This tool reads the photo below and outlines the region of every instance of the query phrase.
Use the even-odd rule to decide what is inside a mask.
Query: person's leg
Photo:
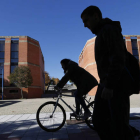
[[[128,97],[124,90],[123,89],[118,87],[118,89],[113,91],[113,97],[110,101],[110,111],[112,115],[111,123],[111,127],[113,131],[112,132],[114,138],[112,139],[117,140],[134,140],[134,136],[132,131],[130,127],[129,126],[129,95]]]
[[[74,93],[75,98],[76,110],[76,114],[79,114],[80,112],[80,104],[76,97],[77,97],[77,89]]]
[[[104,87],[100,85],[98,85],[98,87],[95,97],[95,103],[93,113],[92,119],[94,127],[95,127],[95,129],[97,132],[101,140],[113,140],[111,134],[113,133],[110,133],[110,115],[108,101],[101,98],[101,94]]]
[[[126,126],[126,130],[124,130],[125,135],[125,139],[129,139],[127,140],[131,139],[129,140],[134,140],[134,134],[133,130],[130,126],[129,124],[130,112],[130,100],[129,96],[126,94],[124,94],[128,96],[123,97],[125,98],[124,99],[123,103],[125,103],[124,105],[124,107],[125,105],[124,110],[126,110],[126,113],[124,114],[125,116],[125,121],[126,123],[125,122]],[[125,91],[124,93],[126,93]]]
[[[79,103],[79,107],[80,105],[80,103],[83,108],[85,112],[89,112],[89,110],[85,103],[84,98],[83,100],[82,94],[81,96],[79,92],[78,94],[78,89],[75,95],[75,99],[78,106]],[[80,107],[78,108],[80,111]]]

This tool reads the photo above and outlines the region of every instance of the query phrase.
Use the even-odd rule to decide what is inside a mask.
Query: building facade
[[[44,75],[44,58],[38,41],[27,36],[0,36],[0,99],[2,96],[2,68],[3,70],[3,78],[4,76],[3,83],[3,98],[6,99],[10,99],[21,98],[21,89],[17,88],[9,83],[9,81],[8,77],[13,71],[16,66],[27,66],[30,68],[33,81],[32,85],[27,88],[23,88],[23,97],[26,98],[36,98],[41,97],[41,96],[44,92],[45,87],[44,80],[45,82]]]
[[[94,49],[95,41],[96,37],[89,39],[86,43],[79,57],[79,66],[80,66],[85,69],[95,77],[98,81],[99,83],[99,78],[98,76],[96,64],[95,60]],[[138,59],[138,61],[140,66],[140,35],[123,35],[127,50],[132,54]],[[97,88],[97,87],[93,88],[89,93],[89,95],[95,95]]]

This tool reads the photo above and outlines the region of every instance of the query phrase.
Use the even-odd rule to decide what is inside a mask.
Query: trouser
[[[81,94],[80,96],[80,92],[79,94],[77,89],[74,93],[76,106],[76,113],[79,114],[80,110],[80,103],[86,113],[87,112],[89,111],[82,96]]]
[[[92,118],[95,129],[97,132],[101,140],[134,140],[134,135],[130,127],[129,126],[129,112],[130,106],[129,97],[123,90],[123,88],[118,87],[118,89],[113,91],[113,96],[110,100],[106,100],[101,98],[102,91],[104,87],[99,84],[95,98],[95,104],[93,114],[93,118]]]

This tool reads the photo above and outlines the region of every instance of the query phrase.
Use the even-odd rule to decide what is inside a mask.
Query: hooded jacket
[[[98,83],[96,79],[88,72],[84,69],[78,66],[78,64],[73,61],[70,61],[68,65],[67,70],[65,74],[62,78],[57,85],[57,86],[61,88],[70,80],[74,82],[77,87],[78,92],[80,95],[84,95],[88,93],[91,89],[97,85],[98,85]]]
[[[100,79],[100,83],[104,84],[106,88],[112,89],[116,88],[118,84],[120,84],[121,79],[123,71],[125,66],[126,60],[126,52],[127,52],[125,44],[123,38],[122,33],[121,35],[122,30],[119,21],[113,21],[108,18],[105,18],[100,21],[96,28],[95,34],[97,35],[95,42],[95,58],[97,66],[98,74]]]

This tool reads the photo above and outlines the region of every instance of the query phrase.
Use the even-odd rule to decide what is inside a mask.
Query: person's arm
[[[63,87],[69,80],[69,73],[67,71],[66,73],[59,82],[56,86],[60,88],[64,88]]]

